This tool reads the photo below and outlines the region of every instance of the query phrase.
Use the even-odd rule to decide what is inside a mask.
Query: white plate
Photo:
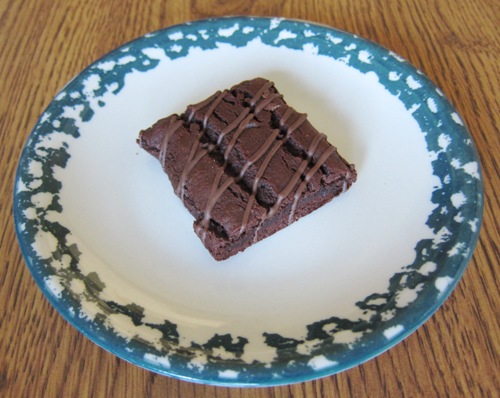
[[[153,371],[198,382],[237,386],[286,384],[325,376],[352,367],[386,350],[416,329],[440,306],[456,285],[472,255],[482,220],[483,192],[479,163],[472,140],[456,111],[426,77],[395,54],[363,39],[326,27],[300,21],[259,18],[222,18],[179,25],[139,38],[98,60],[68,84],[53,100],[33,130],[19,163],[14,200],[17,233],[23,254],[35,280],[57,310],[86,336],[118,356]],[[136,146],[137,133],[168,114],[182,112],[187,104],[198,102],[215,91],[258,76],[273,80],[291,106],[309,115],[311,121],[358,170],[358,180],[349,191],[307,217],[224,262],[214,262],[192,230],[192,219],[180,202],[157,161]]]

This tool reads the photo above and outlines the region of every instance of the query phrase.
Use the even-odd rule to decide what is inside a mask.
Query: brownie
[[[261,78],[255,78],[214,94],[202,102],[188,106],[183,115],[174,114],[158,121],[151,127],[140,132],[137,142],[141,147],[159,160],[174,189],[194,219],[194,230],[205,246],[216,260],[224,260],[312,212],[349,188],[355,181],[357,176],[354,166],[345,161],[327,139],[310,124],[305,114],[297,112],[287,104],[272,82]]]

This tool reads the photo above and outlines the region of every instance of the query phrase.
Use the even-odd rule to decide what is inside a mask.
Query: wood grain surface
[[[0,0],[0,182],[0,397],[252,397],[256,398],[309,397],[500,397],[500,327],[499,284],[500,108],[499,104],[500,4],[497,0],[377,0],[281,0],[190,1],[134,0],[24,0],[16,1]],[[189,20],[226,15],[278,16],[303,19],[321,23],[356,34],[377,42],[407,59],[436,83],[455,106],[469,128],[481,157],[485,189],[484,221],[475,253],[462,279],[449,299],[420,329],[389,351],[351,370],[315,381],[274,388],[223,388],[189,383],[149,372],[119,359],[92,343],[66,322],[51,306],[36,286],[23,260],[15,236],[12,213],[13,184],[17,162],[27,138],[40,115],[56,93],[85,67],[114,48],[145,33]]]

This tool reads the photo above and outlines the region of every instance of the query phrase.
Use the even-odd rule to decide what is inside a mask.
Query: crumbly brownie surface
[[[138,142],[141,147],[158,159],[171,182],[175,192],[195,219],[194,230],[216,260],[226,259],[315,210],[349,188],[356,179],[356,169],[341,157],[333,146],[308,121],[306,115],[296,111],[286,103],[271,81],[257,78],[237,84],[230,89],[218,92],[200,103],[188,106],[182,115],[174,114],[158,121],[151,127],[140,132]]]

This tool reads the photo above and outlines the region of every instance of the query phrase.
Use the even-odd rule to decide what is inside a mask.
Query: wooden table
[[[1,182],[0,223],[0,396],[7,397],[272,397],[331,397],[335,396],[400,397],[491,397],[500,395],[500,327],[499,284],[500,110],[498,93],[500,89],[500,5],[499,1],[449,0],[430,1],[368,0],[334,0],[288,1],[284,0],[228,1],[193,0],[189,1],[131,0],[84,1],[62,0],[0,0],[0,142]],[[416,332],[391,350],[351,370],[319,380],[284,387],[253,389],[224,388],[194,384],[151,373],[115,357],[92,343],[67,323],[51,306],[34,283],[23,260],[15,237],[12,213],[12,191],[16,165],[25,142],[40,114],[63,85],[93,61],[125,42],[151,31],[193,19],[236,14],[298,18],[323,23],[371,39],[409,60],[439,86],[455,106],[468,126],[481,156],[485,188],[485,211],[481,235],[473,258],[457,288],[435,315]]]

